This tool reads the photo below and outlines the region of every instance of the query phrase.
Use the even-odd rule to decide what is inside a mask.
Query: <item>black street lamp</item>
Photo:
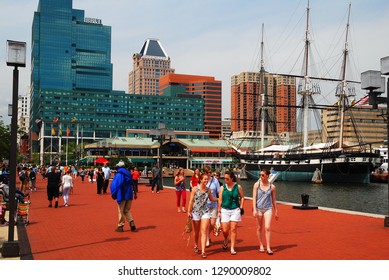
[[[10,172],[9,183],[9,216],[8,239],[3,245],[2,250],[2,255],[5,257],[19,257],[19,242],[14,240],[15,214],[16,205],[15,198],[16,187],[17,147],[17,124],[18,102],[18,95],[19,73],[18,67],[26,67],[26,43],[22,42],[7,40],[7,66],[14,66],[13,75],[12,109],[11,128],[11,140],[9,168]]]
[[[381,71],[375,71],[371,70],[361,73],[361,88],[364,89],[369,90],[369,104],[375,109],[379,106],[377,104],[386,103],[387,107],[386,117],[387,125],[387,140],[386,138],[387,149],[389,149],[389,77],[387,80],[387,88],[386,86],[387,96],[385,97],[380,97],[381,93],[385,93],[385,78],[380,75],[389,75],[389,56],[388,56],[381,59]],[[389,180],[388,183],[388,216],[385,217],[384,222],[384,227],[389,227]]]
[[[166,128],[165,123],[159,123],[157,129],[150,129],[150,136],[152,136],[152,140],[158,140],[159,144],[158,155],[159,153],[159,167],[160,177],[160,186],[157,186],[159,190],[163,190],[163,174],[162,169],[163,171],[162,154],[162,146],[165,141],[169,141],[169,143],[174,135],[174,131]]]

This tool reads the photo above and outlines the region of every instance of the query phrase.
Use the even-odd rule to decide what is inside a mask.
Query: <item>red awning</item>
[[[221,149],[209,149],[203,148],[205,149],[191,149],[191,152],[194,153],[217,153],[221,152]]]

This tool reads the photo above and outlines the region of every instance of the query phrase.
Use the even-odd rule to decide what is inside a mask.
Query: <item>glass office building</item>
[[[53,1],[49,0],[40,0],[33,19],[32,32],[31,78],[30,141],[33,152],[60,154],[60,146],[64,144],[64,138],[79,143],[91,142],[103,138],[126,135],[126,129],[145,129],[156,128],[159,122],[165,122],[167,127],[175,130],[194,131],[204,131],[204,125],[203,100],[193,98],[184,94],[162,97],[127,94],[123,91],[112,91],[113,69],[111,61],[111,27],[103,25],[101,19],[91,18],[85,18],[85,11],[72,8],[72,0]]]

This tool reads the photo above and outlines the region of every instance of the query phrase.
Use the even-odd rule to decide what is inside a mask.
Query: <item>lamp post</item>
[[[369,90],[369,104],[375,109],[379,106],[377,104],[386,103],[387,107],[386,117],[387,125],[387,148],[389,151],[389,78],[388,78],[386,87],[387,95],[386,97],[379,97],[380,94],[385,92],[385,78],[380,75],[389,75],[389,56],[381,58],[381,71],[375,71],[371,70],[361,73],[361,88]],[[384,227],[389,227],[389,180],[388,182],[388,214],[384,220]]]
[[[152,136],[152,140],[158,140],[159,144],[158,152],[159,158],[159,168],[160,176],[159,174],[160,180],[160,186],[158,186],[158,190],[162,190],[163,186],[163,175],[162,171],[163,167],[162,160],[162,146],[165,141],[169,141],[170,142],[174,134],[174,133],[171,129],[167,129],[164,122],[163,124],[162,122],[158,124],[158,128],[156,129],[150,129],[150,136]]]
[[[7,66],[14,66],[13,75],[12,109],[11,128],[11,140],[9,170],[10,168],[9,187],[9,216],[8,239],[3,245],[2,254],[5,257],[15,257],[19,256],[19,242],[14,240],[15,212],[16,205],[15,198],[16,187],[17,145],[17,123],[18,101],[18,92],[19,74],[18,67],[26,67],[26,43],[22,42],[7,40]]]

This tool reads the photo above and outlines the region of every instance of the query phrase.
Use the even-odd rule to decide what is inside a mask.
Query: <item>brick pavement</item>
[[[48,207],[44,182],[38,178],[38,191],[31,194],[30,224],[26,228],[32,252],[33,258],[37,260],[117,260],[125,259],[132,260],[199,260],[201,256],[193,252],[193,237],[188,247],[182,236],[186,215],[182,213],[177,213],[174,190],[166,188],[158,194],[151,194],[149,186],[139,185],[139,198],[134,202],[132,211],[138,231],[133,233],[125,225],[125,232],[119,233],[114,231],[117,224],[117,203],[108,195],[96,195],[96,184],[87,181],[82,184],[80,178],[76,180],[74,192],[69,201],[70,207],[63,207],[62,197],[58,209]],[[213,260],[254,260],[259,259],[274,260],[389,260],[389,228],[383,228],[383,217],[373,217],[323,210],[297,210],[286,204],[279,204],[280,218],[278,222],[273,221],[272,247],[274,253],[273,257],[259,252],[255,233],[256,225],[254,218],[250,215],[251,209],[251,199],[245,202],[245,214],[238,228],[237,255],[233,256],[222,250],[222,236],[213,237],[211,247],[207,249],[208,259]]]

